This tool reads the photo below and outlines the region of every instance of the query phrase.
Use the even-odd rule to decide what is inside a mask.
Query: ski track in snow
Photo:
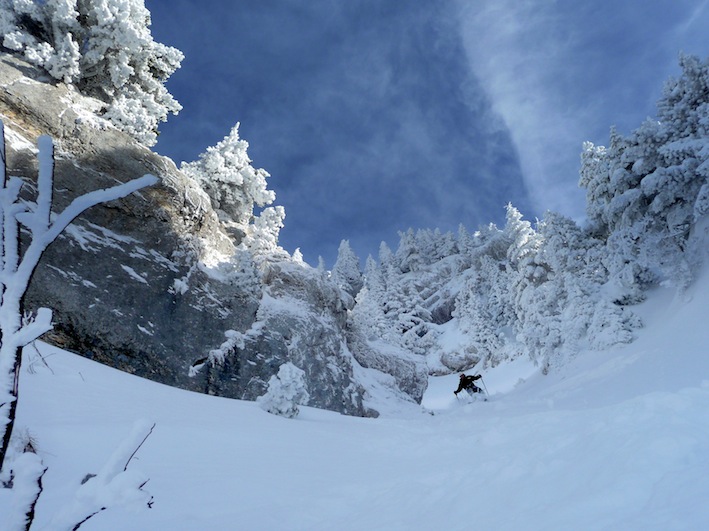
[[[145,487],[155,498],[154,506],[112,507],[89,520],[81,529],[182,530],[213,529],[286,530],[409,530],[413,529],[566,530],[574,529],[625,530],[709,529],[709,359],[705,351],[709,282],[705,276],[684,304],[659,291],[641,309],[647,325],[634,343],[617,349],[580,355],[558,371],[543,377],[530,361],[521,360],[483,372],[491,400],[468,402],[453,395],[458,375],[432,378],[420,411],[402,407],[401,414],[379,419],[353,418],[304,406],[295,421],[269,415],[253,403],[191,393],[144,380],[41,344],[52,373],[37,362],[33,349],[26,352],[18,419],[36,439],[48,470],[35,524],[40,530],[68,501],[86,473],[97,473],[138,418],[157,425],[130,465],[151,479]],[[6,499],[0,492],[0,515]]]

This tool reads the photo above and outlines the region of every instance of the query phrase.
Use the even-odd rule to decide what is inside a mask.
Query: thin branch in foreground
[[[44,474],[47,472],[48,468],[43,466],[42,470],[39,474],[36,479],[37,487],[36,493],[30,503],[26,515],[26,531],[29,531],[34,520],[35,516],[35,508],[38,501],[43,491],[43,482],[42,482]]]
[[[72,529],[72,531],[76,531],[87,521],[97,514],[106,509],[106,507],[101,507],[101,508],[85,517],[82,521],[78,522]]]
[[[126,471],[130,462],[141,447],[152,433],[157,423],[153,423],[149,430],[143,439],[135,449],[129,457],[125,465],[123,470]]]

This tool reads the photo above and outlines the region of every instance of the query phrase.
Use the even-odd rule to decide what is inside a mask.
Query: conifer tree
[[[226,137],[200,155],[197,161],[181,164],[181,170],[198,182],[209,196],[214,209],[221,213],[223,220],[233,223],[242,228],[253,222],[254,206],[261,207],[272,204],[275,199],[275,193],[267,188],[267,179],[269,175],[265,170],[253,168],[247,152],[249,143],[239,137],[239,125],[238,122]]]
[[[281,365],[277,374],[271,377],[268,384],[268,389],[266,394],[258,398],[257,401],[262,408],[270,413],[288,418],[295,418],[299,413],[298,405],[306,405],[309,399],[309,394],[306,389],[305,372],[290,362]]]
[[[351,320],[355,329],[364,337],[372,340],[385,338],[388,336],[386,318],[384,311],[386,304],[386,290],[383,275],[379,266],[372,257],[368,256],[366,261],[362,288],[356,296],[356,303],[351,313]]]
[[[242,245],[246,249],[259,256],[275,253],[286,254],[278,245],[278,239],[285,217],[285,209],[281,206],[265,207],[258,216],[254,209],[271,205],[275,199],[275,193],[267,188],[267,179],[269,175],[265,170],[254,168],[247,152],[249,143],[239,137],[239,125],[238,122],[228,135],[214,146],[210,147],[193,162],[181,164],[181,170],[200,184],[207,194],[213,207],[217,212],[222,222]]]
[[[335,284],[342,289],[352,297],[356,297],[363,285],[362,275],[359,264],[359,259],[351,248],[348,240],[342,240],[339,246],[337,258],[331,273],[331,277]]]
[[[703,195],[709,176],[709,151],[706,147],[709,136],[709,60],[703,61],[691,56],[681,56],[682,76],[668,82],[658,103],[658,120],[648,120],[626,138],[612,130],[609,149],[598,148],[589,143],[584,145],[580,183],[587,191],[588,214],[598,235],[607,239],[607,267],[625,294],[620,300],[631,302],[639,300],[645,287],[660,282],[669,282],[683,288],[692,280],[691,264],[687,260],[686,251],[697,203]]]
[[[180,65],[184,55],[178,50],[154,41],[149,29],[151,23],[149,11],[145,8],[143,0],[46,0],[41,2],[24,0],[0,0],[0,31],[2,47],[20,55],[31,63],[43,68],[55,79],[75,86],[84,94],[98,99],[105,103],[102,115],[116,126],[147,146],[156,144],[158,124],[166,120],[169,114],[177,114],[181,109],[180,105],[169,93],[163,84]]]

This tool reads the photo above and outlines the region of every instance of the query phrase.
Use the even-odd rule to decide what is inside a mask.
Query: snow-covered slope
[[[456,376],[433,378],[423,402],[425,410],[379,419],[354,418],[304,406],[295,421],[267,414],[255,404],[192,393],[143,380],[41,344],[46,366],[31,347],[26,352],[18,421],[29,428],[49,469],[44,480],[45,491],[38,505],[37,528],[41,530],[70,499],[87,473],[97,473],[139,418],[156,423],[155,429],[129,466],[151,478],[145,487],[154,497],[154,506],[116,507],[118,498],[106,500],[112,506],[85,523],[82,529],[180,530],[219,529],[279,530],[403,530],[422,529],[553,530],[586,529],[660,530],[709,529],[709,370],[707,316],[709,305],[709,275],[705,274],[681,301],[668,291],[655,292],[641,308],[646,325],[635,342],[618,349],[581,355],[546,377],[522,360],[484,372],[484,381],[492,396],[488,402],[461,403],[453,394]],[[0,515],[6,514],[8,500],[0,492]]]

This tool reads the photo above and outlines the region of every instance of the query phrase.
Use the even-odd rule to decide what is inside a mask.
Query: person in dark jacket
[[[483,391],[473,383],[473,382],[483,377],[480,375],[465,375],[464,373],[460,375],[460,379],[458,389],[453,393],[456,395],[463,390],[466,390],[471,393],[479,393]]]

